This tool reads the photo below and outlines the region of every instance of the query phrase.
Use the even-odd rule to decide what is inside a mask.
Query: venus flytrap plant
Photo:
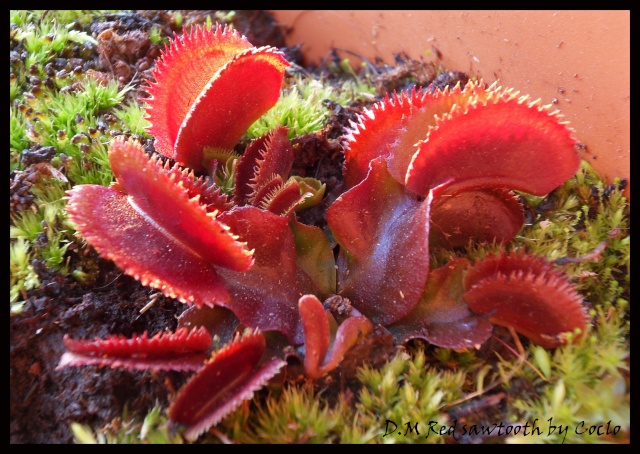
[[[406,91],[387,98],[367,110],[345,135],[345,183],[349,189],[327,210],[328,224],[341,248],[338,263],[339,291],[364,315],[387,327],[399,343],[417,337],[443,347],[466,348],[483,343],[492,333],[492,324],[508,325],[548,348],[563,344],[566,332],[584,333],[588,320],[582,301],[567,277],[548,262],[520,253],[500,252],[472,266],[466,259],[454,259],[446,266],[430,271],[429,249],[435,247],[459,248],[472,241],[508,244],[525,224],[522,209],[511,189],[544,196],[575,174],[580,163],[570,131],[547,106],[542,107],[512,91],[471,81],[463,88]],[[554,163],[534,176],[529,170],[541,159]]]
[[[440,347],[463,349],[479,346],[491,336],[494,324],[508,326],[547,349],[579,340],[588,329],[589,318],[573,283],[550,262],[509,246],[526,220],[514,190],[537,196],[546,195],[577,173],[579,162],[571,132],[556,113],[511,91],[474,82],[451,89],[421,88],[389,96],[364,112],[344,135],[346,191],[328,208],[327,223],[340,248],[336,262],[327,237],[319,228],[298,222],[296,211],[323,192],[321,185],[290,176],[294,158],[288,126],[278,126],[253,139],[238,158],[234,150],[249,128],[277,103],[288,64],[280,52],[270,47],[256,48],[233,29],[218,26],[209,30],[195,28],[174,39],[155,66],[155,81],[148,84],[147,112],[156,152],[149,155],[138,141],[121,137],[109,144],[108,159],[116,180],[110,185],[77,185],[68,192],[68,214],[78,231],[103,257],[113,260],[126,274],[190,306],[182,315],[178,331],[90,341],[65,338],[67,350],[58,367],[96,364],[132,368],[188,369],[196,372],[174,399],[167,413],[173,422],[184,425],[186,438],[193,440],[220,421],[274,377],[286,364],[283,346],[295,347],[309,379],[321,378],[336,368],[350,348],[377,326],[401,344],[418,337]],[[403,405],[383,410],[393,418],[417,404],[423,413],[408,414],[415,419],[434,418],[459,387],[450,376],[446,384],[435,374],[417,389],[418,373],[410,370],[411,379],[400,392]],[[454,258],[440,268],[430,269],[433,249],[459,249],[473,243],[495,243],[495,250],[478,259]],[[196,357],[187,339],[219,333],[223,346],[217,350],[207,338],[199,344]],[[398,384],[386,375],[378,386],[385,394]],[[542,159],[548,167],[534,176],[530,170]]]
[[[109,157],[116,180],[109,188],[97,185],[78,185],[69,192],[68,213],[80,232],[102,255],[115,261],[126,273],[172,297],[199,308],[222,306],[229,309],[239,324],[258,329],[220,349],[183,389],[169,411],[171,419],[187,426],[186,435],[192,439],[217,422],[278,372],[285,362],[266,349],[262,331],[279,331],[293,344],[302,344],[303,328],[297,305],[300,296],[310,293],[325,297],[335,288],[333,257],[328,241],[319,228],[298,223],[294,209],[307,198],[296,179],[288,179],[294,156],[285,127],[279,127],[250,143],[233,170],[234,197],[226,196],[211,179],[221,162],[219,150],[231,150],[249,125],[277,100],[287,62],[271,47],[255,48],[235,31],[220,27],[209,31],[197,28],[169,47],[156,67],[156,82],[149,85],[148,110],[157,150],[177,161],[175,166],[164,165],[157,155],[149,157],[136,140],[117,139],[110,144]],[[119,357],[115,364],[127,367],[150,366],[144,360],[125,361],[110,339],[98,343],[88,358],[84,342],[67,340],[67,348],[77,361],[62,361],[60,367],[96,361],[113,365],[109,358]],[[220,396],[212,391],[204,401],[199,397],[203,387],[220,387]],[[195,177],[193,170],[179,168],[179,163],[200,171],[207,170],[211,176]],[[236,371],[240,368],[247,371],[239,377],[220,376],[221,371]],[[148,348],[160,357],[169,352],[160,344]],[[137,348],[146,348],[147,339],[138,337],[131,340]],[[136,356],[133,347],[123,353]],[[223,97],[233,101],[222,103]]]

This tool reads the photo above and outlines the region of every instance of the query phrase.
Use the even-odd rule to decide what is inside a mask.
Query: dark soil
[[[132,278],[123,274],[112,262],[101,259],[90,246],[84,256],[70,250],[73,259],[91,263],[99,270],[97,281],[85,285],[49,270],[41,263],[34,263],[42,284],[28,293],[23,312],[10,318],[10,443],[72,443],[71,421],[101,428],[122,414],[125,407],[132,413],[146,414],[157,403],[166,406],[172,394],[187,379],[185,373],[131,371],[90,366],[55,369],[65,349],[62,342],[64,335],[85,339],[116,334],[128,336],[146,331],[152,334],[177,327],[177,317],[187,306],[158,294],[152,309],[140,311],[158,291],[141,285]],[[147,30],[153,25],[160,25],[168,37],[177,29],[171,13],[163,11],[139,11],[132,13],[111,15],[106,22],[92,24],[90,32],[99,37],[100,46],[81,55],[66,56],[55,63],[64,66],[64,59],[73,59],[87,71],[96,71],[98,77],[115,77],[123,84],[128,83],[136,72],[147,78],[159,49],[138,33]],[[346,108],[332,104],[333,113],[328,126],[323,131],[294,139],[296,158],[293,173],[303,176],[313,176],[327,184],[327,194],[322,204],[301,214],[300,221],[325,227],[324,212],[342,190],[342,147],[338,139],[344,128],[365,105],[359,104]],[[377,63],[369,68],[376,77],[380,94],[403,88],[417,80],[425,86],[432,82],[441,86],[467,80],[463,73],[445,72],[433,81],[436,73],[431,63],[417,62],[400,56],[394,69]],[[234,24],[255,46],[270,45],[282,48],[290,61],[302,66],[298,48],[284,48],[283,32],[267,13],[260,11],[239,11]],[[51,159],[52,152],[35,149],[24,151],[26,172],[11,176],[11,210],[19,210],[28,208],[30,187],[44,167],[34,167]],[[383,339],[378,339],[363,347],[367,356],[385,358],[395,349]],[[184,12],[183,25],[202,23],[209,11]],[[343,368],[355,370],[355,360],[346,358]],[[312,73],[326,72],[326,67],[300,68]],[[338,56],[327,57],[327,64]]]

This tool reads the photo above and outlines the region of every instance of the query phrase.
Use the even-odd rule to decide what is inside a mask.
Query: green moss
[[[173,431],[170,423],[160,407],[156,406],[146,415],[142,421],[133,416],[129,416],[126,409],[122,417],[115,419],[108,427],[95,431],[89,426],[76,423],[71,423],[71,429],[74,435],[74,439],[77,444],[180,444],[184,442],[181,436]]]
[[[326,102],[334,102],[344,107],[357,100],[364,99],[371,99],[375,93],[375,88],[358,80],[352,79],[345,80],[340,87],[336,87],[327,82],[308,77],[294,76],[288,82],[275,106],[248,128],[247,134],[248,138],[253,139],[263,135],[278,125],[283,125],[289,127],[289,138],[319,131],[325,127],[331,112]]]
[[[146,129],[150,124],[146,118],[146,114],[143,105],[139,103],[132,102],[127,104],[119,104],[114,112],[115,116],[120,120],[120,123],[127,126],[132,134],[140,135],[146,137],[150,137],[146,130]]]
[[[251,410],[251,414],[241,411],[229,417],[225,424],[229,429],[229,438],[241,443],[324,443],[334,441],[337,435],[335,430],[342,422],[341,415],[337,415],[327,404],[322,403],[321,396],[317,395],[311,386],[287,388],[282,394],[269,396],[264,403],[257,403],[256,408]]]
[[[51,165],[65,175],[60,178],[39,177],[30,188],[29,195],[34,197],[29,209],[10,213],[11,260],[10,293],[13,312],[18,311],[27,292],[40,284],[31,264],[32,260],[42,260],[49,267],[63,274],[79,275],[85,272],[81,269],[70,269],[67,251],[73,242],[81,249],[85,244],[73,236],[75,230],[66,223],[64,192],[75,184],[110,184],[113,179],[107,151],[112,134],[123,130],[135,134],[144,134],[145,121],[138,103],[124,105],[126,93],[134,86],[129,84],[121,90],[115,80],[103,85],[89,75],[57,70],[52,77],[45,69],[46,65],[62,55],[73,55],[74,48],[86,42],[97,45],[97,41],[84,29],[98,13],[89,11],[14,11],[10,13],[12,46],[20,50],[12,54],[10,72],[10,171],[14,173],[26,169],[22,160],[23,151],[43,147],[54,147]],[[33,75],[43,81],[49,77],[52,83],[34,85],[28,82]]]
[[[20,303],[16,304],[20,298],[24,296],[24,292],[32,289],[39,285],[39,279],[35,272],[31,263],[31,259],[29,251],[29,243],[22,238],[10,244],[10,301],[12,313],[19,312],[21,307]]]

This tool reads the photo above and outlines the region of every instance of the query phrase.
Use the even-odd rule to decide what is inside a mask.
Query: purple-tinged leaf
[[[297,301],[304,292],[300,290],[296,278],[296,256],[295,243],[288,219],[251,206],[245,206],[220,214],[219,219],[230,227],[233,232],[239,236],[239,240],[247,243],[254,251],[255,264],[248,272],[234,272],[224,269],[218,269],[232,297],[229,302],[221,304],[232,310],[244,325],[258,328],[262,331],[276,330],[285,334],[290,341],[294,341],[299,323]]]
[[[192,441],[229,414],[243,402],[252,398],[254,393],[260,389],[286,365],[285,361],[279,358],[264,358],[265,339],[262,333],[255,332],[245,334],[213,354],[205,366],[182,387],[168,410],[169,419],[186,427],[185,436]]]
[[[371,167],[366,179],[341,195],[327,211],[327,220],[330,228],[341,249],[338,267],[338,279],[339,293],[350,300],[357,309],[375,323],[386,325],[402,319],[417,305],[427,280],[429,269],[429,224],[432,195],[422,202],[408,193],[400,183],[393,179],[387,170],[385,162],[378,158],[371,162]]]
[[[421,338],[436,346],[459,349],[476,347],[486,341],[492,335],[493,327],[486,317],[472,313],[463,299],[464,289],[462,283],[463,274],[470,263],[467,259],[459,258],[451,261],[443,267],[431,271],[424,293],[417,307],[405,318],[391,325],[386,327],[393,335],[397,342],[404,343],[414,338]]]
[[[477,242],[494,242],[505,244],[511,241],[524,225],[524,215],[521,203],[516,199],[512,192],[503,188],[481,189],[461,192],[456,194],[441,194],[434,202],[432,206],[430,240],[431,247],[441,247],[454,248],[467,246],[470,240]]]

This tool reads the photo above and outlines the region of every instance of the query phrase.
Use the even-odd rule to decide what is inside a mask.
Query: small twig
[[[151,295],[149,302],[138,312],[141,314],[143,314],[155,304],[158,298],[161,294],[160,292]]]
[[[595,261],[600,259],[602,254],[607,246],[609,244],[607,240],[604,240],[591,252],[584,256],[579,258],[571,257],[562,257],[555,260],[552,262],[558,265],[563,265],[567,263],[579,263],[587,261]]]
[[[507,376],[499,379],[480,390],[470,393],[463,397],[447,404],[442,408],[445,409],[451,408],[461,403],[482,395],[501,384],[510,380],[520,369],[523,363],[531,364],[524,359],[524,349],[518,338],[517,334],[513,328],[509,328],[510,332],[513,337],[517,347],[521,354],[519,354],[501,340],[497,339],[508,347],[512,352],[518,356],[518,362],[516,366]]]
[[[211,430],[209,431],[214,435],[224,444],[234,444],[226,435],[221,432],[216,428],[209,429]]]
[[[530,366],[544,381],[548,381],[547,380],[539,369],[537,368],[529,361],[524,357],[524,349],[515,330],[510,326],[509,329],[516,342],[516,346],[518,351],[515,350],[506,343],[500,339],[494,336],[494,338],[502,344],[514,354],[519,357],[523,357],[523,362]]]
[[[109,286],[114,282],[120,277],[124,274],[122,273],[121,273],[117,276],[110,282],[101,287],[96,287],[95,290],[103,289]]]

